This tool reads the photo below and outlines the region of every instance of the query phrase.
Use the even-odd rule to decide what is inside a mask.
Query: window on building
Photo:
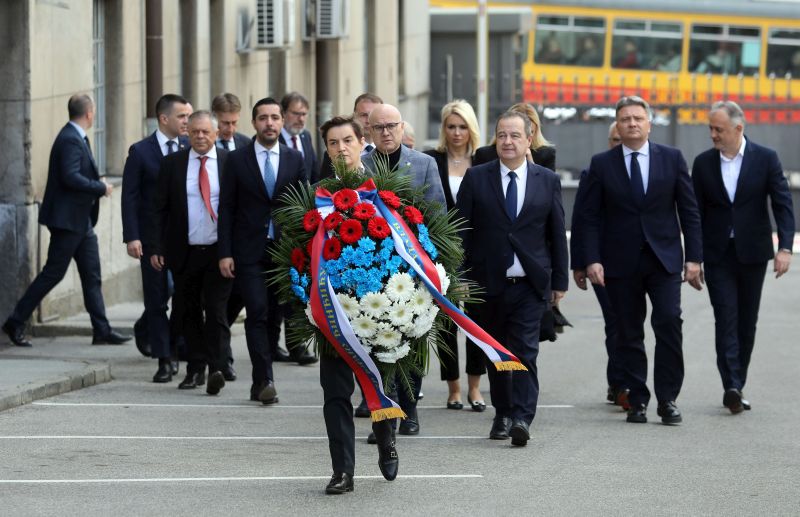
[[[644,20],[615,20],[612,42],[612,67],[621,68],[678,72],[681,68],[681,61],[683,29],[681,23]]]
[[[772,29],[768,40],[767,55],[767,74],[774,74],[777,76],[784,76],[789,73],[793,78],[800,78],[800,30],[796,29]]]
[[[94,88],[95,116],[93,124],[94,138],[92,149],[99,172],[102,176],[106,171],[106,124],[105,120],[106,108],[106,80],[105,57],[105,9],[104,0],[93,0],[93,70]]]
[[[541,15],[537,18],[534,61],[541,64],[560,64],[591,67],[599,67],[603,64],[605,25],[605,20],[601,18]]]
[[[698,73],[727,74],[753,74],[758,72],[760,64],[761,49],[760,32],[759,28],[724,25],[695,24],[692,28],[690,45],[689,70]]]

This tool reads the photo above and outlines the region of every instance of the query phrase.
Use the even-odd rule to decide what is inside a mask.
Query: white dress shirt
[[[514,170],[517,176],[516,180],[517,190],[517,217],[522,209],[526,190],[528,165],[525,160],[521,166]],[[513,264],[507,270],[506,277],[524,277],[526,274],[515,252]],[[509,172],[512,171],[501,162],[500,163],[501,184],[504,195],[506,194],[510,181]]]
[[[280,162],[280,145],[278,141],[270,148],[268,149],[263,146],[256,140],[254,142],[254,148],[256,156],[256,160],[258,164],[261,175],[263,181],[265,166],[265,162],[268,155],[275,175],[276,187],[278,183],[278,174]],[[268,231],[268,237],[273,240],[275,235],[273,222],[270,220]]]
[[[732,204],[734,202],[738,180],[741,170],[746,143],[746,139],[742,136],[742,141],[739,149],[736,155],[730,159],[726,158],[720,151],[721,167],[721,173],[723,182],[729,198]],[[734,238],[734,231],[731,227],[730,237]]]
[[[463,176],[448,175],[448,178],[450,189],[454,202],[458,202],[457,201],[458,192],[463,181]]]
[[[217,222],[213,220],[207,210],[200,191],[199,174],[201,162],[200,155],[192,148],[189,153],[189,158],[186,183],[188,216],[188,239],[190,245],[209,245],[217,242]],[[215,215],[218,216],[219,196],[219,180],[217,156],[216,148],[212,146],[211,150],[206,155],[208,159],[205,164],[210,186],[210,203]]]
[[[291,133],[284,127],[281,131],[281,135],[282,134],[287,146],[292,149],[295,149],[292,139]],[[295,137],[297,141],[297,146],[296,150],[305,156],[305,152],[303,147],[303,143],[299,133]]]
[[[216,143],[218,148],[229,151],[233,151],[236,150],[235,138],[232,137],[229,141],[222,138],[219,138]],[[225,144],[227,141],[227,150]]]
[[[173,152],[180,151],[178,138],[170,139],[159,130],[161,129],[156,129],[156,137],[163,156],[169,155],[169,147],[166,143],[170,140],[174,142],[173,148]]]
[[[649,181],[649,141],[647,141],[641,148],[637,150],[629,148],[623,144],[622,146],[626,168],[630,179],[631,173],[630,162],[632,152],[639,152],[637,159],[641,173],[644,193],[647,193]]]

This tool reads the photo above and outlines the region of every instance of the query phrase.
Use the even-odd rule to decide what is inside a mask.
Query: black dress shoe
[[[289,353],[285,350],[279,347],[272,351],[272,362],[291,362],[292,359]]]
[[[206,387],[206,393],[210,395],[217,395],[220,391],[225,385],[225,380],[223,375],[221,371],[215,371],[209,374],[208,381]]]
[[[172,381],[172,372],[170,362],[170,360],[168,359],[159,358],[159,364],[158,369],[156,373],[153,378],[153,383],[166,383]]]
[[[355,408],[354,412],[354,416],[358,418],[366,418],[370,417],[370,411],[367,405],[366,400],[362,398],[360,404]]]
[[[645,404],[640,404],[636,405],[632,405],[627,412],[627,417],[626,421],[630,423],[647,423],[646,409],[647,409]]]
[[[420,431],[420,428],[418,420],[409,416],[408,418],[404,419],[400,422],[398,430],[399,434],[404,435],[418,435]]]
[[[305,350],[298,354],[292,354],[292,359],[300,365],[309,365],[318,362],[318,357],[307,350]]]
[[[188,373],[183,381],[179,384],[178,389],[194,389],[205,384],[205,375],[203,371],[199,373]]]
[[[448,401],[446,404],[446,408],[450,410],[459,410],[463,409],[463,403],[459,400],[455,400],[457,401]]]
[[[228,363],[221,371],[226,382],[227,381],[232,382],[237,379],[237,375],[232,365]]]
[[[657,410],[657,414],[661,417],[663,425],[675,425],[682,422],[682,416],[674,401],[670,401],[663,403],[659,403]]]
[[[125,335],[111,329],[107,334],[103,336],[99,336],[95,335],[92,342],[93,345],[119,345],[123,344],[131,339],[131,336]]]
[[[8,321],[3,324],[2,329],[8,336],[11,342],[15,345],[21,347],[32,347],[31,343],[25,339],[24,330],[13,325]]]
[[[399,464],[399,457],[395,446],[395,442],[391,441],[388,445],[382,446],[378,446],[379,456],[379,468],[383,476],[387,480],[392,481],[397,477]]]
[[[144,316],[138,319],[134,324],[133,331],[134,329],[134,339],[136,347],[143,356],[151,358],[152,352],[148,339],[146,320]]]
[[[495,416],[489,437],[494,440],[505,440],[509,438],[509,431],[512,425],[512,421],[510,417],[505,417]]]
[[[255,386],[251,390],[251,400],[256,400],[261,402],[265,405],[271,405],[279,402],[276,389],[273,381],[267,381]]]
[[[525,446],[530,438],[529,424],[523,420],[519,419],[515,419],[509,431],[509,435],[511,438],[512,445],[517,446]]]
[[[723,404],[732,414],[736,414],[741,413],[745,409],[743,404],[742,395],[739,389],[731,388],[725,391],[723,399]]]
[[[339,473],[335,472],[332,477],[325,490],[327,494],[331,494],[335,495],[354,491],[353,475],[346,473]]]
[[[484,412],[486,409],[486,405],[484,401],[482,400],[473,400],[468,397],[468,402],[474,412]]]

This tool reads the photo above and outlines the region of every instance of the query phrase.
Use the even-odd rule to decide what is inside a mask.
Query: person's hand
[[[700,264],[695,262],[686,262],[684,268],[684,276],[683,281],[687,282],[698,291],[703,289],[702,285],[704,282],[704,276]]]
[[[152,267],[158,271],[162,271],[165,265],[164,258],[162,255],[152,255],[150,260],[151,264]]]
[[[551,296],[551,304],[555,306],[558,306],[560,300],[564,298],[565,294],[565,291],[561,291],[553,290]]]
[[[140,240],[134,240],[127,243],[127,254],[131,257],[135,259],[140,259],[143,254],[142,248],[142,244]]]
[[[779,278],[789,270],[792,254],[785,250],[779,250],[774,259],[774,272],[776,273],[775,277]]]
[[[573,272],[573,278],[577,286],[582,290],[587,290],[587,286],[586,279],[587,281],[586,271],[583,269],[574,269]]]
[[[219,267],[221,275],[225,278],[232,279],[236,277],[234,273],[235,267],[233,258],[227,257],[219,260]]]
[[[112,194],[113,189],[113,185],[108,182],[104,179],[101,181],[105,184],[106,188],[105,197],[110,197]]]
[[[586,270],[586,274],[590,281],[594,284],[602,286],[605,286],[604,275],[604,269],[601,263],[592,263],[587,266]]]

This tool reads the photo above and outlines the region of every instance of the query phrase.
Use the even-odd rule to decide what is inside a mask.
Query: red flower
[[[304,271],[306,262],[306,256],[301,248],[297,247],[292,250],[291,257],[291,261],[296,270],[301,273]]]
[[[339,229],[339,233],[342,241],[346,244],[352,244],[356,242],[361,238],[363,231],[362,224],[360,221],[353,219],[349,219],[342,223]]]
[[[313,242],[314,239],[312,237],[307,243],[305,248],[306,248],[307,255],[310,257],[312,256]]]
[[[326,260],[333,260],[338,259],[341,254],[341,242],[336,238],[334,237],[327,240],[324,245],[323,250],[323,258]]]
[[[312,209],[307,212],[304,216],[303,221],[303,226],[306,231],[311,233],[315,232],[321,220],[321,217],[316,209]]]
[[[324,226],[327,231],[332,231],[337,229],[342,222],[343,218],[340,212],[333,211],[327,216],[324,221]]]
[[[423,216],[421,212],[416,208],[412,206],[406,206],[404,209],[404,215],[407,221],[414,224],[419,224],[423,223]]]
[[[387,222],[384,218],[380,217],[375,217],[368,222],[368,233],[371,237],[379,239],[383,239],[387,237],[391,234],[391,230]]]
[[[348,189],[343,189],[333,194],[332,199],[336,208],[342,211],[352,208],[358,201],[358,195],[354,190]]]
[[[394,209],[400,208],[401,203],[400,199],[394,192],[385,190],[383,191],[379,191],[379,196],[383,201],[386,205]]]
[[[354,206],[353,215],[357,218],[363,220],[367,220],[371,218],[377,212],[373,204],[365,202],[360,202]]]

